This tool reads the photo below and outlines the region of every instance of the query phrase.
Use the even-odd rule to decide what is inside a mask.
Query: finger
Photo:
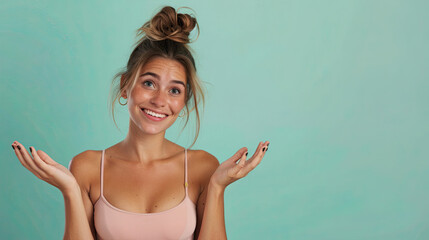
[[[43,151],[42,150],[38,150],[37,153],[40,158],[47,164],[52,165],[57,164],[57,162],[56,162],[51,158],[50,158],[48,154],[47,154]]]
[[[245,154],[244,152],[238,163],[239,165],[244,166],[246,162],[246,158],[247,158],[248,153],[246,150]]]
[[[259,142],[259,143],[254,153],[251,158],[248,159],[248,161],[250,161],[255,158],[258,154],[258,152],[259,154],[262,148],[263,143],[264,144],[263,142]]]
[[[267,141],[262,144],[259,145],[256,152],[254,156],[252,156],[252,159],[249,159],[248,164],[247,163],[243,170],[246,172],[249,171],[249,172],[255,168],[261,161],[266,152],[267,146],[270,143]]]
[[[21,144],[20,146],[17,142],[14,146],[15,146],[15,153],[22,165],[37,177],[40,178],[42,177],[28,164],[28,163],[24,158],[21,152],[20,147],[22,150]]]
[[[269,141],[268,141],[264,142],[264,144],[262,146],[262,155],[266,155],[265,154],[268,149]]]
[[[25,161],[29,168],[26,168],[29,170],[35,175],[39,178],[42,179],[42,177],[41,170],[37,167],[32,158],[27,151],[23,145],[19,143],[17,143],[18,149],[19,147],[18,152],[23,160]]]
[[[26,149],[25,146],[19,143],[18,144],[19,148],[19,152],[20,152],[22,157],[31,168],[34,169],[36,168],[36,166],[32,158]]]
[[[255,152],[254,156],[256,157],[261,156],[263,156],[267,148],[267,144],[270,142],[266,141],[265,142],[261,142],[261,144],[260,144]]]
[[[28,162],[28,159],[26,159],[23,153],[25,150],[24,146],[18,142],[16,142],[15,145],[16,154],[25,167],[30,170],[34,170],[33,169],[32,165]]]
[[[31,153],[32,153],[34,158],[34,162],[39,168],[47,178],[46,174],[49,169],[50,166],[45,162],[41,159],[36,150],[34,147],[30,147]]]
[[[239,162],[232,168],[231,173],[233,176],[237,176],[237,175],[240,171],[245,165],[247,156],[247,152],[248,151],[244,152],[239,160]]]
[[[267,143],[265,151],[266,153],[268,151],[269,143],[271,142],[267,141]]]
[[[259,163],[265,155],[266,151],[267,151],[269,142],[267,141],[265,142],[261,145],[261,149],[259,153],[258,154],[259,158],[260,156]],[[256,165],[259,164],[258,162]]]
[[[18,146],[16,142],[15,142],[11,145],[14,147],[14,151],[17,157],[22,165],[29,170],[31,169],[26,162],[22,157],[22,156],[19,150]]]
[[[227,160],[228,161],[231,163],[236,163],[242,156],[247,150],[247,149],[248,148],[244,147],[240,149],[232,156],[232,157]]]
[[[240,167],[243,167],[245,164],[248,152],[246,151],[247,152],[243,152],[241,156],[236,162],[237,165],[240,165]]]

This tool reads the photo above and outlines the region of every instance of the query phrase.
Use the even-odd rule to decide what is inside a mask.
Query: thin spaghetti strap
[[[103,148],[101,160],[100,173],[100,195],[103,196],[103,180],[104,164],[104,157],[105,151]]]
[[[185,149],[185,188],[186,196],[188,196],[188,185],[187,170],[187,149]]]

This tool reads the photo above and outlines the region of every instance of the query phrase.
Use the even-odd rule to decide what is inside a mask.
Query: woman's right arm
[[[87,195],[80,188],[78,185],[76,189],[77,190],[62,194],[64,198],[65,212],[65,230],[63,240],[80,239],[96,239],[94,232],[90,227],[89,220],[92,216],[89,216],[85,202],[84,195]],[[90,200],[91,208],[92,210],[92,204]],[[87,197],[89,201],[89,197]]]
[[[86,175],[88,170],[85,170],[85,165],[92,161],[83,161],[87,156],[86,152],[80,154],[73,158],[71,165],[72,173],[67,168],[56,162],[44,152],[40,150],[36,150],[30,146],[32,156],[23,145],[16,141],[12,145],[21,164],[40,179],[58,188],[62,193],[64,198],[66,215],[66,224],[65,228],[64,239],[96,239],[95,235],[95,231],[91,220],[93,216],[92,209],[92,204],[90,200],[86,186],[90,184]]]
[[[89,166],[95,162],[89,160],[94,156],[91,156],[91,151],[85,151],[75,156],[70,163],[69,169],[75,178],[77,183],[74,190],[63,193],[65,206],[66,226],[65,228],[64,239],[96,239],[93,217],[93,205],[89,195],[91,171],[95,170],[93,166]]]

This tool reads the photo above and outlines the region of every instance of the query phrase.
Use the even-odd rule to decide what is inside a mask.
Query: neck
[[[148,163],[152,162],[153,160],[162,159],[167,156],[167,146],[170,141],[165,138],[165,131],[161,132],[157,134],[149,134],[143,133],[130,119],[129,129],[128,133],[126,137],[120,144],[122,149],[126,156],[126,158],[133,162]]]

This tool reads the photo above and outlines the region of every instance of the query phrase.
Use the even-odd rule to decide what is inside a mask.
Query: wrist
[[[80,188],[78,184],[74,184],[74,185],[67,189],[61,191],[65,199],[66,198],[70,198],[78,195],[79,197],[81,193],[81,192]]]
[[[223,193],[225,191],[226,187],[227,186],[223,186],[217,183],[212,179],[214,178],[211,178],[208,185],[208,189],[215,192],[216,193]]]

